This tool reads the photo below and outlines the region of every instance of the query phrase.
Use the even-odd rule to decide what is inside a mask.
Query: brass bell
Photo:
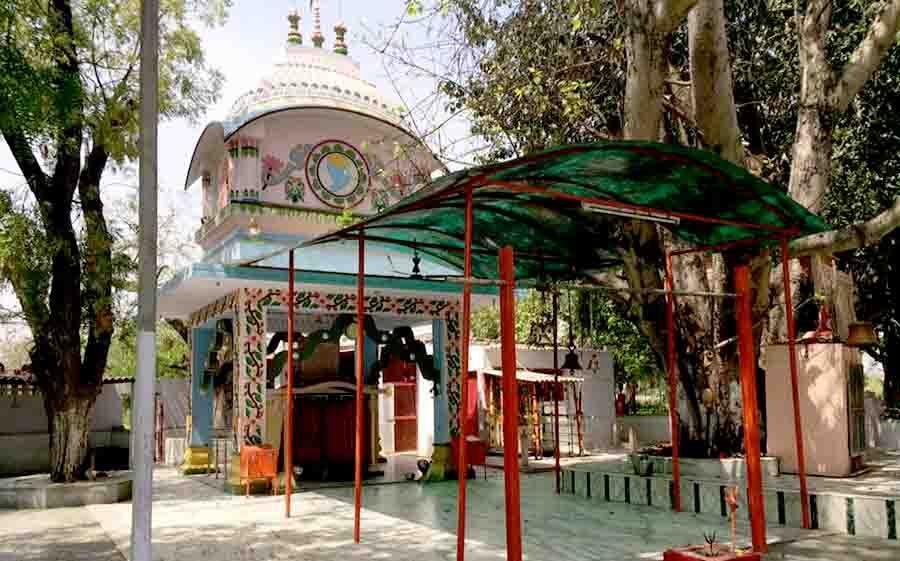
[[[576,350],[573,342],[570,342],[569,351],[565,356],[563,365],[561,366],[561,370],[570,370],[568,371],[582,370],[579,359],[579,356]]]
[[[873,324],[870,322],[853,322],[849,324],[849,333],[846,342],[846,346],[857,347],[864,347],[877,344],[878,341]]]

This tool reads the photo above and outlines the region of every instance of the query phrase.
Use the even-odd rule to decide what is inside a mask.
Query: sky
[[[304,41],[308,45],[312,27],[308,0],[234,0],[226,25],[211,29],[198,25],[205,54],[210,65],[223,71],[225,79],[219,101],[207,109],[207,114],[196,122],[179,119],[160,124],[158,165],[160,214],[164,214],[174,208],[182,232],[193,234],[198,227],[202,210],[198,185],[185,192],[184,181],[195,144],[206,124],[211,121],[223,119],[232,103],[240,95],[254,87],[269,71],[283,53],[288,31],[287,14],[293,7],[301,10]],[[389,79],[382,56],[365,45],[363,37],[372,38],[403,16],[406,0],[321,0],[323,30],[326,37],[326,49],[333,45],[335,24],[341,19],[348,29],[347,40],[351,56],[360,64],[363,78],[373,83],[387,96],[394,99],[395,84]],[[106,206],[136,195],[136,162],[133,170],[123,173],[106,171],[100,187]],[[24,188],[24,179],[5,142],[0,142],[0,189]],[[413,84],[403,84],[404,92],[414,97],[427,95],[434,87],[434,81],[420,80]],[[8,341],[22,335],[24,325],[0,325],[0,354]],[[8,291],[0,294],[0,303],[6,307],[15,305],[15,298]],[[393,39],[416,42],[417,38],[406,36],[401,33]]]

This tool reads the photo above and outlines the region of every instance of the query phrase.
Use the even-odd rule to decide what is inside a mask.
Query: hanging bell
[[[848,327],[849,334],[846,343],[847,346],[856,347],[862,347],[874,345],[878,342],[874,327],[871,322],[851,322]]]
[[[563,364],[560,369],[572,371],[577,370],[582,370],[582,366],[580,365],[578,353],[575,350],[575,346],[570,344],[569,348],[569,352],[565,356]]]

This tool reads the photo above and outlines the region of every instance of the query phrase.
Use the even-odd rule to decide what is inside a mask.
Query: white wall
[[[417,455],[424,457],[431,458],[433,453],[434,433],[434,405],[435,401],[432,393],[433,383],[423,378],[420,371],[417,368]]]
[[[647,445],[655,442],[664,441],[671,441],[671,427],[670,418],[665,415],[636,415],[632,416],[625,416],[618,419],[620,428],[618,434],[619,444],[627,442],[629,437],[629,428],[634,430],[638,445]]]
[[[49,440],[47,419],[43,404],[43,397],[39,394],[29,396],[0,396],[0,476],[49,471]],[[104,384],[95,404],[90,423],[89,446],[129,448],[129,433],[122,429],[122,396],[129,392],[131,384]],[[157,381],[157,389],[163,402],[166,414],[165,423],[167,429],[183,427],[188,405],[189,380],[177,379],[165,379]]]
[[[605,450],[612,446],[612,429],[615,419],[614,399],[615,397],[613,360],[606,350],[590,349],[577,350],[583,371],[575,371],[575,375],[584,379],[582,386],[583,434],[585,450]],[[520,345],[517,348],[517,362],[519,367],[535,369],[553,368],[553,349],[531,348]],[[473,356],[483,356],[484,368],[500,369],[502,365],[499,345],[473,346]],[[564,347],[559,349],[558,364],[563,364],[568,349]],[[574,403],[568,403],[565,410],[575,412]]]

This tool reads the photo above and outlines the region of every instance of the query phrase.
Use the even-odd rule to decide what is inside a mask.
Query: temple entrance
[[[416,382],[403,382],[393,384],[394,400],[395,449],[397,453],[408,452],[416,452],[418,440],[417,419],[417,395]]]

